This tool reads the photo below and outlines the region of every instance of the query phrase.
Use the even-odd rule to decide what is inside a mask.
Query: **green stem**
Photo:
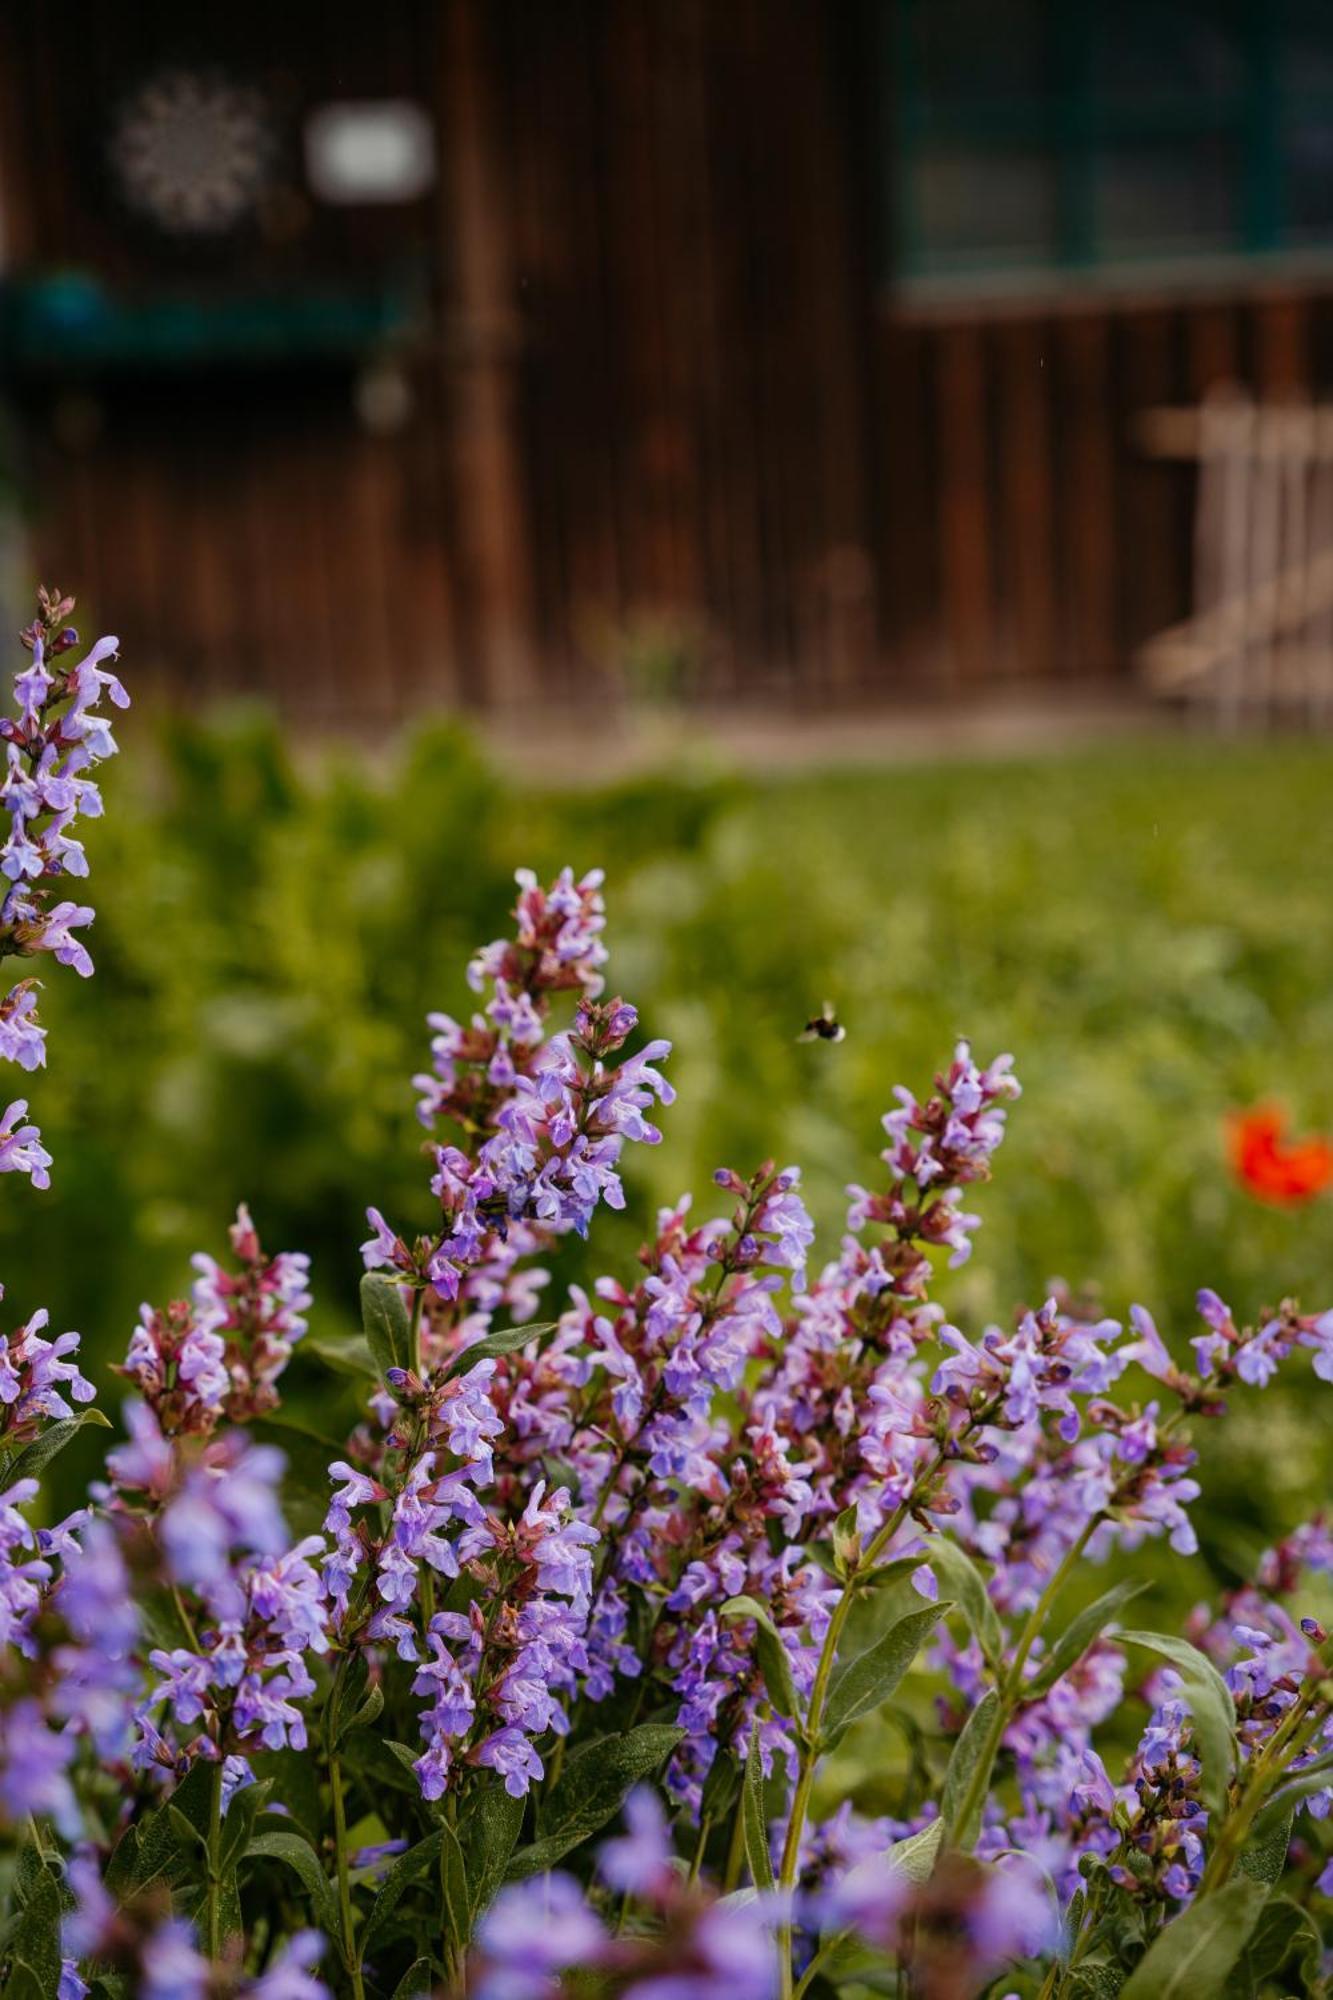
[[[1319,1674],[1309,1676],[1267,1744],[1249,1767],[1242,1796],[1223,1824],[1201,1880],[1199,1894],[1207,1894],[1227,1883],[1239,1858],[1246,1834],[1270,1796],[1277,1790],[1295,1759],[1300,1756],[1327,1719],[1327,1706],[1313,1707],[1320,1688],[1325,1685],[1326,1675],[1322,1665]]]
[[[343,1954],[349,1973],[355,2000],[365,2000],[361,1965],[355,1937],[355,1922],[350,1886],[346,1820],[340,1761],[335,1752],[329,1756],[329,1773],[333,1808],[337,1881]]]
[[[1032,1648],[1055,1601],[1103,1516],[1098,1515],[1089,1520],[1049,1579],[1021,1631],[1013,1659],[1000,1687],[998,1703],[981,1752],[973,1768],[965,1796],[953,1823],[955,1832],[965,1832],[980,1810],[990,1784],[994,1763],[1007,1728],[1021,1702],[1023,1672]]]
[[[712,1824],[712,1816],[706,1813],[702,1815],[699,1833],[689,1869],[688,1882],[693,1885],[698,1879],[702,1865]]]
[[[793,2000],[803,2000],[809,1988],[824,1966],[834,1955],[838,1949],[852,1934],[847,1931],[842,1931],[823,1941],[795,1986]]]
[[[206,1928],[208,1957],[212,1966],[219,1964],[221,1945],[221,1914],[220,1905],[222,1796],[223,1760],[220,1753],[212,1765],[207,1842],[207,1867]]]
[[[734,1815],[730,1842],[723,1880],[723,1894],[730,1894],[738,1888],[745,1851],[744,1844],[744,1815],[738,1802]]]
[[[173,1581],[171,1591],[175,1607],[190,1648],[196,1653],[201,1650],[195,1627],[189,1613],[178,1585]]]
[[[778,1887],[784,1902],[789,1904],[795,1888],[801,1841],[809,1808],[820,1745],[820,1732],[829,1686],[842,1633],[854,1603],[856,1578],[876,1563],[900,1529],[909,1512],[910,1499],[902,1503],[878,1531],[859,1558],[855,1573],[847,1580],[830,1617],[812,1687],[804,1724],[799,1736],[797,1779],[779,1872]],[[787,1916],[778,1933],[780,1988],[782,2000],[793,2000],[792,1926]],[[933,1477],[942,1459],[942,1453],[925,1478]]]

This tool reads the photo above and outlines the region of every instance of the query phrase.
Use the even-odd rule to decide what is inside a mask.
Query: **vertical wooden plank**
[[[964,322],[943,328],[938,337],[936,387],[939,414],[941,462],[940,523],[945,623],[948,637],[950,676],[956,682],[974,682],[994,672],[996,653],[985,438],[986,402],[982,330],[976,323]]]
[[[1061,326],[1066,444],[1060,510],[1064,526],[1069,597],[1066,612],[1074,671],[1087,675],[1107,675],[1115,664],[1114,444],[1110,426],[1110,348],[1108,320],[1102,311],[1073,314]]]
[[[441,254],[457,279],[458,341],[443,358],[453,397],[457,509],[474,643],[485,670],[487,696],[501,705],[516,704],[534,687],[531,559],[522,466],[519,450],[514,356],[517,331],[509,261],[511,234],[502,142],[496,127],[493,65],[483,0],[441,0],[442,32],[438,57],[451,197],[440,204]]]
[[[1154,633],[1181,619],[1188,610],[1188,517],[1182,467],[1126,451],[1116,528],[1121,550],[1117,571],[1120,605],[1119,630],[1121,649],[1126,657]],[[1173,353],[1174,315],[1165,308],[1129,314],[1118,327],[1123,357],[1123,400],[1116,404],[1116,443],[1132,434],[1134,419],[1144,410],[1173,403],[1178,393]]]
[[[728,421],[724,347],[721,267],[725,252],[712,126],[712,103],[719,61],[720,19],[705,0],[687,0],[693,59],[684,109],[689,124],[684,139],[697,170],[697,244],[698,442],[702,490],[701,558],[706,579],[706,609],[709,626],[703,667],[708,683],[721,692],[735,682],[737,658],[732,502],[727,449]]]
[[[846,698],[870,682],[874,660],[876,619],[873,570],[869,559],[869,500],[867,370],[858,309],[863,305],[863,248],[855,234],[860,211],[854,179],[848,80],[844,73],[843,16],[818,0],[800,0],[798,57],[790,66],[791,116],[800,117],[809,130],[810,163],[799,179],[804,198],[797,210],[809,312],[803,323],[804,366],[816,388],[799,476],[812,501],[803,527],[809,546],[801,551],[802,564],[813,572],[825,683],[832,698]]]
[[[1228,306],[1210,305],[1188,309],[1186,333],[1190,393],[1200,401],[1210,393],[1241,380],[1236,310]]]
[[[753,207],[761,178],[754,133],[760,110],[753,87],[756,59],[753,19],[748,8],[709,9],[709,136],[710,202],[716,234],[718,428],[719,476],[725,512],[728,591],[730,616],[729,691],[737,690],[764,660],[770,643],[767,622],[767,548],[764,511],[764,469],[761,454],[764,421],[759,380],[752,350],[763,322],[759,244]]]
[[[1009,622],[1015,668],[1021,674],[1047,675],[1056,669],[1055,547],[1051,455],[1051,404],[1055,381],[1050,323],[1022,318],[998,329],[1000,357],[1000,439],[1001,537],[1011,598]]]
[[[1293,294],[1263,298],[1255,307],[1257,376],[1260,396],[1275,396],[1304,390],[1309,385],[1309,363],[1308,342],[1310,307],[1306,297]]]
[[[938,376],[935,366],[936,332],[887,317],[880,327],[876,350],[877,377],[875,447],[883,470],[883,523],[875,554],[882,579],[883,643],[896,677],[930,686],[947,677],[947,644],[942,595],[942,484]]]

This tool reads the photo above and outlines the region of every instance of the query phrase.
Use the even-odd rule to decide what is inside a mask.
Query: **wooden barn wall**
[[[443,166],[437,198],[397,224],[349,215],[320,222],[323,264],[353,270],[384,227],[423,237],[433,273],[433,321],[405,357],[417,417],[395,436],[372,436],[356,422],[349,375],[307,368],[10,385],[37,569],[79,591],[173,694],[267,689],[312,723],[388,721],[423,703],[614,702],[626,656],[676,647],[704,697],[772,696],[813,707],[922,690],[959,692],[1007,677],[1125,674],[1141,641],[1189,609],[1193,480],[1189,467],[1148,461],[1135,440],[1135,413],[1232,377],[1264,393],[1333,388],[1333,302],[1292,292],[930,312],[873,293],[876,165],[863,7],[805,0],[409,0],[374,13],[343,3],[144,0],[124,11],[83,0],[9,0],[0,11],[0,158],[9,267],[83,263],[118,282],[144,282],[143,259],[115,229],[94,182],[98,108],[151,60],[244,60],[257,47],[311,97],[416,93],[435,107]],[[286,273],[299,289],[313,250]]]
[[[503,9],[502,73],[513,176],[514,252],[525,344],[521,362],[540,633],[565,675],[593,679],[646,621],[674,617],[711,693],[779,686],[814,700],[873,675],[875,633],[864,334],[869,321],[846,66],[835,14],[819,0],[564,0],[514,0]]]
[[[869,311],[845,85],[855,61],[823,0],[445,0],[377,11],[322,5],[305,78],[315,96],[412,90],[434,101],[444,166],[433,222],[438,322],[409,360],[419,421],[397,437],[373,438],[356,425],[348,381],[305,370],[84,383],[53,431],[49,402],[21,391],[36,558],[42,571],[75,581],[141,661],[154,656],[175,690],[271,687],[311,718],[389,717],[424,700],[603,699],[616,688],[620,660],[660,624],[675,634],[703,694],[778,688],[816,701],[874,678],[876,633],[867,410]],[[91,200],[70,131],[142,61],[265,47],[271,10],[199,0],[187,22],[164,0],[143,0],[123,33],[118,11],[67,0],[11,0],[0,57],[17,123],[6,153],[10,261],[80,261],[123,281],[124,249]],[[276,32],[296,49],[313,17],[309,0],[291,0]],[[502,672],[488,658],[497,622],[513,628]],[[496,426],[513,429],[510,473],[496,467]]]
[[[355,420],[350,369],[288,361],[274,366],[176,366],[46,371],[7,385],[18,420],[17,470],[36,574],[76,590],[88,613],[119,631],[140,690],[190,702],[226,692],[273,692],[311,722],[389,718],[423,698],[458,698],[457,572],[450,529],[454,504],[438,371],[423,354],[411,366],[422,423],[392,438],[373,437]],[[262,11],[223,0],[138,0],[132,9],[92,0],[9,0],[0,13],[0,125],[6,265],[10,271],[85,269],[125,296],[257,294],[355,278],[381,255],[384,224],[372,214],[328,210],[304,236],[246,242],[231,259],[161,251],[106,198],[99,142],[108,107],[123,90],[161,66],[215,63],[245,78],[257,73],[294,104],[335,94],[394,95],[430,73],[435,52],[427,5],[408,0],[375,13],[296,0]],[[434,237],[434,217],[393,220],[394,254],[415,254]]]
[[[1060,306],[927,313],[885,306],[878,319],[876,456],[884,476],[878,557],[885,650],[896,660],[899,684],[955,691],[1014,675],[1102,679],[1131,672],[1137,647],[1190,610],[1195,479],[1191,466],[1149,458],[1142,450],[1135,418],[1146,408],[1193,403],[1213,385],[1233,380],[1269,397],[1333,392],[1333,299],[1315,294],[1238,290],[1235,296],[1070,303]]]

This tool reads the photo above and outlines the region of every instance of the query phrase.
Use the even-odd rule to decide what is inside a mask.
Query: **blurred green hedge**
[[[1124,743],[1054,762],[891,768],[749,780],[702,760],[656,776],[546,793],[505,778],[456,730],[434,725],[372,763],[347,749],[293,758],[272,719],[253,713],[133,729],[107,783],[108,817],[90,833],[96,979],[48,981],[51,1068],[28,1091],[57,1163],[48,1196],[10,1184],[0,1221],[0,1262],[13,1321],[45,1302],[59,1326],[78,1325],[99,1365],[122,1354],[139,1300],[180,1294],[193,1248],[219,1249],[235,1202],[248,1198],[267,1244],[312,1252],[319,1316],[351,1316],[365,1203],[425,1222],[429,1206],[409,1078],[426,1056],[428,1009],[465,1007],[468,952],[503,929],[515,865],[606,867],[612,984],[639,1004],[645,1029],[677,1043],[664,1146],[631,1162],[631,1209],[562,1256],[562,1276],[630,1259],[654,1205],[692,1184],[706,1203],[712,1166],[798,1159],[831,1247],[846,1180],[870,1177],[893,1082],[924,1087],[960,1032],[984,1055],[1012,1048],[1023,1083],[972,1264],[942,1287],[951,1312],[973,1320],[1039,1296],[1051,1275],[1101,1282],[1108,1310],[1142,1298],[1178,1340],[1190,1333],[1193,1290],[1208,1281],[1247,1315],[1286,1292],[1333,1302],[1330,1202],[1291,1212],[1261,1208],[1227,1180],[1221,1126],[1227,1109],[1276,1095],[1301,1127],[1333,1130],[1333,750],[1296,744]],[[1212,1477],[1219,1542],[1291,1509],[1320,1484],[1324,1416],[1300,1387],[1239,1409]],[[797,1044],[796,1030],[827,995],[848,1025],[843,1045]]]

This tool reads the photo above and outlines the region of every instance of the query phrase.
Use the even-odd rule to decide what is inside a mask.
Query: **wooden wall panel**
[[[1333,296],[1317,290],[1277,292],[1239,282],[1231,295],[1087,299],[925,312],[882,304],[877,328],[875,396],[884,413],[875,433],[887,494],[880,550],[883,647],[910,684],[940,691],[1018,675],[1104,678],[1132,674],[1137,647],[1185,614],[1191,599],[1195,481],[1190,465],[1151,459],[1140,450],[1136,419],[1146,409],[1193,401],[1220,382],[1235,380],[1258,395],[1333,394]]]
[[[1193,486],[1188,467],[1148,464],[1135,442],[1135,413],[1233,377],[1266,394],[1333,390],[1333,306],[1325,293],[1241,282],[1208,298],[1075,298],[917,311],[870,295],[876,157],[856,36],[874,10],[809,0],[415,0],[372,16],[344,0],[293,0],[276,14],[251,0],[198,0],[184,54],[255,50],[298,97],[402,91],[430,96],[443,145],[439,195],[418,218],[326,217],[290,265],[267,243],[244,282],[309,284],[321,260],[359,271],[383,229],[431,266],[431,312],[400,358],[416,404],[408,429],[375,436],[354,415],[352,369],[229,370],[15,383],[40,567],[114,620],[169,693],[267,689],[321,723],[386,722],[424,703],[614,702],[636,634],[651,626],[683,634],[704,697],[776,696],[797,706],[859,701],[918,687],[965,693],[1002,678],[1123,675],[1142,641],[1189,601]],[[183,17],[167,0],[147,0],[124,18],[90,0],[11,0],[0,12],[0,154],[8,242],[20,260],[83,263],[115,283],[145,281],[144,251],[90,184],[97,147],[73,144],[149,50],[170,55]]]

